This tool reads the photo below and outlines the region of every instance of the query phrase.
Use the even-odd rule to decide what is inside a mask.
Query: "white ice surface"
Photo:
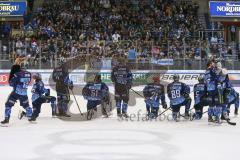
[[[232,121],[238,122],[237,126],[231,126],[225,123],[219,126],[208,124],[206,114],[202,121],[182,121],[178,123],[169,121],[155,122],[137,121],[136,118],[134,122],[124,121],[119,121],[116,117],[116,110],[113,111],[113,116],[107,120],[101,118],[90,121],[68,122],[51,118],[51,109],[49,104],[42,105],[42,112],[36,124],[31,124],[25,119],[20,121],[16,118],[20,108],[18,102],[13,109],[10,127],[0,127],[0,160],[228,160],[239,160],[238,152],[240,143],[240,127],[239,118],[232,116]],[[0,117],[3,118],[4,109],[4,105],[8,95],[11,91],[11,87],[0,87]],[[135,107],[129,107],[129,113],[137,113],[140,108],[143,115],[145,109],[145,105],[143,99],[138,99]],[[86,110],[86,103],[81,96],[77,97],[82,110]],[[72,106],[71,111],[78,113],[75,102]],[[55,95],[54,91],[51,92]]]

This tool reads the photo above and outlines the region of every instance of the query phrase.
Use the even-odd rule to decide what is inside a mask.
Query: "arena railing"
[[[195,40],[185,39],[181,41],[174,40],[158,41],[160,42],[151,41],[138,41],[124,40],[116,42],[110,41],[80,41],[78,42],[70,41],[68,45],[69,49],[64,51],[64,40],[55,40],[52,44],[54,48],[52,51],[49,46],[50,44],[45,41],[37,41],[37,49],[28,44],[24,41],[23,47],[19,48],[16,47],[16,42],[9,40],[9,44],[4,47],[0,41],[1,48],[0,53],[0,69],[9,69],[16,58],[16,54],[21,54],[26,56],[26,60],[24,62],[25,68],[36,69],[51,69],[58,66],[60,60],[71,61],[74,57],[79,59],[79,68],[84,69],[88,66],[92,66],[94,62],[90,61],[93,59],[100,59],[104,65],[102,68],[107,69],[111,68],[111,64],[110,59],[117,54],[127,54],[130,49],[134,49],[138,54],[135,59],[128,62],[132,69],[142,70],[151,69],[160,69],[162,68],[172,70],[178,69],[185,70],[198,70],[205,69],[207,60],[211,55],[215,56],[215,53],[207,53],[206,55],[202,55],[206,42]],[[238,55],[229,55],[221,58],[223,66],[229,69],[240,69]],[[173,64],[168,65],[158,64],[153,64],[153,60],[169,60],[173,59]],[[193,55],[195,51],[193,49],[197,47],[200,49],[198,57]],[[78,49],[76,53],[71,53],[71,47],[76,46]]]

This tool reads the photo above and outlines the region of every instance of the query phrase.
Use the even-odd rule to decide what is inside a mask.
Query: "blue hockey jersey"
[[[83,89],[83,95],[85,99],[95,101],[100,101],[105,97],[108,95],[109,91],[109,90],[108,86],[104,83],[100,82],[102,83],[88,83]]]
[[[161,102],[164,103],[165,103],[165,95],[164,86],[161,84],[157,84],[152,83],[148,84],[143,90],[143,93],[145,98],[148,99],[159,101],[161,98]]]
[[[208,68],[205,73],[204,76],[204,81],[207,87],[207,91],[210,92],[215,92],[216,90],[217,83],[218,79],[218,77],[216,73],[216,69],[212,67],[213,68]]]
[[[10,79],[9,84],[10,82],[10,86],[12,86],[14,90],[14,92],[20,95],[25,95],[23,96],[27,95],[27,91],[29,84],[31,81],[31,73],[27,71],[22,70],[14,74],[14,76]]]
[[[45,88],[44,85],[45,84],[41,81],[36,81],[38,82],[35,82],[33,86],[31,91],[32,93],[32,102],[36,101],[36,100],[44,94],[46,94],[44,93],[51,94],[49,93],[50,91],[50,90]]]
[[[183,83],[179,82],[174,82],[170,83],[167,87],[167,93],[170,100],[170,104],[173,105],[178,105],[184,102],[185,100],[185,96],[190,94],[190,87]]]
[[[132,74],[130,70],[127,66],[123,65],[119,65],[115,67],[114,67],[112,71],[111,76],[112,82],[116,83],[117,84],[126,85],[130,85],[130,86],[132,85],[132,81],[133,79]]]
[[[195,104],[196,104],[200,103],[203,97],[207,97],[207,88],[206,84],[202,83],[197,83],[199,84],[195,84],[194,87],[194,98]]]

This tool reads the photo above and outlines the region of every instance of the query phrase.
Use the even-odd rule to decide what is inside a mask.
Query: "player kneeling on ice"
[[[189,118],[190,114],[189,115],[189,111],[191,104],[191,99],[189,95],[190,93],[190,87],[185,84],[186,83],[179,82],[180,78],[178,74],[177,76],[176,73],[173,77],[173,81],[174,80],[172,83],[168,84],[167,89],[167,93],[170,100],[170,105],[172,109],[172,116],[174,121],[179,121],[180,108],[181,106],[185,106],[185,116],[183,116],[187,119]]]
[[[154,78],[153,76],[153,83],[148,84],[144,89],[143,92],[145,99],[147,112],[147,116],[151,119],[157,118],[158,117],[158,113],[160,104],[160,99],[162,104],[162,105],[165,110],[167,107],[167,105],[165,101],[165,94],[164,87],[161,83],[160,85],[160,78],[159,76],[155,76]]]
[[[224,120],[229,120],[229,118],[230,108],[231,104],[235,104],[235,115],[239,114],[238,113],[239,103],[239,95],[234,89],[232,85],[229,80],[229,77],[226,70],[224,69],[222,69],[221,74],[220,72],[219,79],[218,90],[222,92],[219,92],[220,102],[222,102],[221,104],[222,110],[222,114],[221,119]]]
[[[209,105],[209,103],[207,95],[207,87],[205,83],[204,82],[204,74],[203,74],[198,77],[198,79],[199,83],[195,84],[194,87],[194,103],[195,115],[194,113],[192,119],[196,119],[198,120],[202,118],[203,111],[203,107]]]
[[[104,117],[108,117],[107,110],[107,104],[111,103],[110,102],[109,93],[109,89],[107,85],[101,81],[101,75],[96,75],[94,79],[94,82],[86,84],[82,91],[82,94],[87,101],[88,99],[87,106],[87,119],[89,120],[91,119],[93,114],[94,114],[94,111],[97,111],[97,106],[101,104],[101,107],[102,113]]]
[[[233,87],[229,87],[231,88],[227,88],[225,94],[226,94],[225,96],[227,100],[227,107],[229,114],[230,112],[230,107],[233,103],[235,106],[234,113],[237,117],[238,113],[239,107],[239,93],[237,92],[236,91]]]
[[[26,116],[30,119],[32,115],[32,108],[30,107],[28,98],[27,94],[28,86],[31,81],[31,73],[27,71],[20,67],[20,65],[14,65],[11,70],[9,81],[10,86],[13,87],[13,90],[10,94],[5,105],[5,119],[0,123],[3,125],[5,125],[9,123],[10,116],[11,114],[11,110],[14,105],[18,99],[20,101],[20,105],[26,110]]]
[[[50,96],[50,89],[46,89],[44,86],[44,83],[42,81],[41,75],[37,73],[32,76],[34,82],[32,90],[32,99],[33,113],[31,118],[30,121],[36,121],[36,119],[39,115],[41,111],[41,107],[43,103],[51,103],[52,111],[52,115],[53,117],[56,116],[56,98],[52,96]]]
[[[230,113],[230,107],[233,103],[235,106],[234,114],[237,115],[238,115],[239,103],[239,93],[235,90],[230,82],[229,77],[226,70],[224,69],[223,68],[221,75],[222,79],[221,81],[223,84],[224,89],[224,93],[223,97],[227,108],[227,112]]]

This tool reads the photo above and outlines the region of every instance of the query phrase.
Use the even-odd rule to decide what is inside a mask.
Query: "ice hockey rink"
[[[36,124],[29,123],[26,119],[20,120],[17,117],[20,108],[18,102],[13,109],[11,121],[9,127],[0,127],[0,135],[1,149],[0,159],[3,160],[68,160],[157,160],[203,160],[215,160],[238,159],[238,155],[240,140],[240,128],[238,123],[236,126],[231,126],[226,123],[219,125],[212,125],[208,124],[206,114],[201,121],[190,121],[182,120],[178,123],[166,120],[162,121],[145,121],[141,118],[133,118],[132,121],[121,120],[117,119],[115,110],[113,110],[113,114],[109,119],[98,118],[88,121],[68,121],[51,118],[51,108],[49,104],[42,105],[42,112]],[[4,105],[8,95],[11,91],[10,87],[2,86],[0,88],[1,106],[0,115],[3,119]],[[145,110],[145,105],[143,99],[137,99],[137,105],[129,108],[129,114],[134,113],[139,113],[144,114]],[[82,111],[86,111],[86,102],[81,96],[77,96]],[[70,109],[74,113],[79,113],[74,101]],[[231,116],[232,121],[239,123],[239,118]],[[141,90],[141,87],[138,87],[134,90]],[[51,94],[55,95],[54,90]]]

